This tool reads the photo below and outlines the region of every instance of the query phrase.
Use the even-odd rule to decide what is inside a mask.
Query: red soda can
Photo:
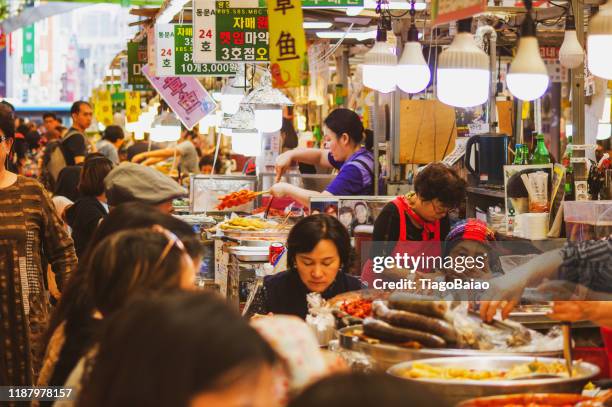
[[[269,245],[269,263],[273,265],[275,265],[276,264],[283,253],[285,249],[283,243],[277,242],[275,242]]]

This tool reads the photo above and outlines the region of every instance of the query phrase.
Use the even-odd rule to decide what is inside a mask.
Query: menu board
[[[220,62],[218,63],[209,63],[201,64],[193,62],[193,26],[190,24],[176,24],[174,27],[174,48],[175,76],[182,76],[192,75],[203,76],[207,75],[216,76],[231,76],[235,74],[237,70],[237,64]]]
[[[251,62],[269,62],[269,37],[267,8],[230,8],[229,1],[216,1],[216,30],[215,34],[216,48],[216,61]]]

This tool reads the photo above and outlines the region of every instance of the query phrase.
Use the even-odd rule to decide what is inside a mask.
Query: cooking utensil
[[[264,214],[264,219],[268,219],[269,212],[271,208],[272,203],[275,197],[271,196],[265,211]]]
[[[570,377],[572,376],[572,351],[571,328],[571,322],[562,322],[563,344],[563,353],[567,369]]]
[[[579,393],[588,381],[599,373],[599,368],[592,364],[584,362],[577,362],[574,367],[578,371],[574,377],[562,377],[519,380],[468,380],[446,379],[412,379],[401,374],[411,368],[414,362],[404,362],[391,367],[387,372],[392,375],[408,381],[412,384],[425,390],[433,392],[451,405],[467,399],[486,396],[521,393]],[[516,365],[534,362],[534,356],[468,356],[470,357],[438,358],[421,360],[418,362],[439,367],[453,367],[478,370],[509,370]],[[553,363],[562,361],[561,359],[553,358],[537,357],[538,362],[545,363]]]

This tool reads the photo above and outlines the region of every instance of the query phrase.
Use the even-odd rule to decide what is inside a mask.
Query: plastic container
[[[606,228],[608,236],[612,231],[612,217],[602,216],[606,210],[611,210],[608,213],[612,214],[612,201],[568,201],[564,203],[564,220],[566,224],[566,232],[567,238],[571,241],[579,241],[594,240],[606,235]]]

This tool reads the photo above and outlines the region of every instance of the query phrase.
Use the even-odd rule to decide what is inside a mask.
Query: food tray
[[[540,379],[513,380],[417,379],[408,378],[401,375],[401,371],[411,368],[413,362],[403,362],[388,369],[387,373],[405,380],[416,386],[433,393],[443,400],[452,405],[467,399],[488,396],[521,393],[580,393],[588,381],[599,373],[599,368],[592,364],[578,361],[574,363],[574,367],[578,372],[574,377],[564,377]],[[444,357],[422,360],[420,362],[435,366],[443,366],[482,370],[503,370],[510,369],[513,365],[528,363],[534,361],[534,356],[481,356],[452,357],[454,358]],[[561,362],[566,363],[562,359],[542,357],[538,357],[538,361],[545,363]]]
[[[230,248],[230,253],[236,256],[239,261],[246,262],[267,262],[269,259],[269,249],[265,247],[238,246],[233,246],[235,247]]]
[[[362,325],[354,325],[339,330],[339,342],[341,347],[348,350],[358,351],[368,356],[372,361],[376,369],[383,371],[398,363],[429,358],[475,356],[479,357],[488,356],[505,356],[510,355],[536,357],[555,357],[561,355],[562,350],[537,352],[511,352],[489,351],[474,349],[462,349],[450,348],[434,349],[430,348],[414,349],[406,348],[386,343],[371,344],[359,338],[358,334],[362,333]]]

